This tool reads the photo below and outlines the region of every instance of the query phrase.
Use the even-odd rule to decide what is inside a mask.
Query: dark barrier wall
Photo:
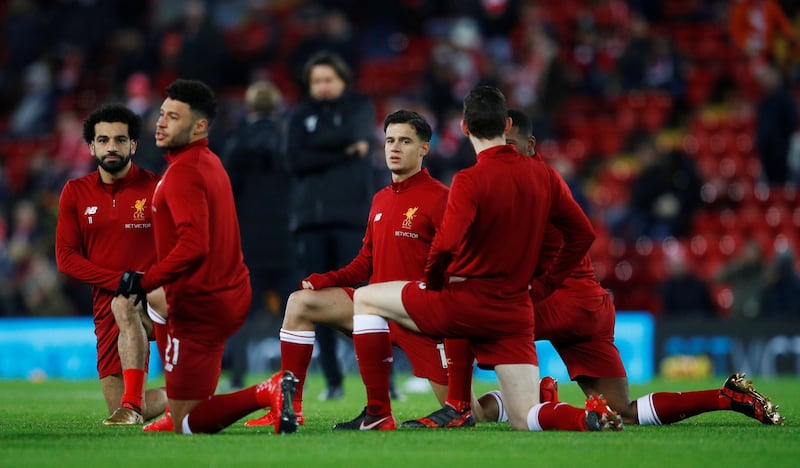
[[[714,374],[725,375],[735,372],[746,372],[750,375],[768,377],[779,375],[800,375],[800,320],[723,320],[717,321],[695,320],[676,320],[662,319],[656,322],[655,349],[656,367],[666,358],[679,355],[706,356],[710,359]]]

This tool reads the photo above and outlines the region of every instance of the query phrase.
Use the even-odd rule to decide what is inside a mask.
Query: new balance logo
[[[375,222],[380,221],[382,217],[382,213],[377,213],[374,217],[373,222]]]
[[[97,213],[98,209],[98,207],[96,206],[88,206],[85,211],[84,214],[85,215],[93,215]]]

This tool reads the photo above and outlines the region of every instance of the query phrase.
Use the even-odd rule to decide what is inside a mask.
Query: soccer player
[[[783,424],[783,418],[778,412],[778,407],[753,387],[743,374],[737,373],[730,376],[720,389],[683,392],[661,392],[649,394],[631,402],[626,372],[620,354],[614,343],[614,328],[616,312],[611,297],[596,279],[590,258],[587,254],[565,281],[550,294],[535,281],[531,291],[536,322],[535,336],[537,340],[549,340],[565,363],[571,379],[577,382],[586,395],[603,395],[610,407],[621,415],[625,423],[648,425],[670,424],[708,411],[729,410],[740,412],[765,424]],[[530,119],[521,111],[509,110],[513,124],[506,136],[506,141],[528,156],[541,160],[535,152],[535,140]],[[550,226],[547,232],[536,272],[538,278],[546,270],[563,244],[561,234]],[[475,411],[480,420],[502,420],[502,396],[496,391],[481,397],[481,408]]]
[[[97,366],[102,389],[110,416],[102,422],[106,425],[136,425],[161,413],[166,405],[166,393],[160,388],[144,390],[147,370],[148,338],[144,325],[143,307],[132,308],[115,316],[112,312],[111,302],[121,272],[131,269],[144,269],[156,259],[152,228],[152,194],[160,176],[138,167],[132,161],[141,132],[141,118],[122,104],[109,104],[95,109],[83,123],[83,137],[98,164],[97,171],[67,182],[61,193],[56,231],[56,260],[60,271],[92,286],[93,310],[98,359]]]
[[[539,403],[539,369],[533,339],[534,317],[528,288],[536,266],[546,226],[549,220],[562,231],[564,245],[547,272],[547,282],[559,284],[586,253],[594,238],[592,226],[559,176],[544,163],[531,160],[506,143],[504,135],[510,126],[505,98],[497,88],[479,85],[464,98],[462,129],[477,153],[477,164],[454,175],[441,228],[433,241],[425,272],[425,281],[399,281],[371,284],[356,290],[354,298],[353,338],[359,367],[367,392],[367,405],[359,425],[350,427],[365,430],[391,430],[396,426],[388,390],[392,354],[388,320],[430,336],[466,337],[480,367],[495,369],[503,393],[511,427],[517,430],[538,430],[549,429],[580,430],[621,429],[621,419],[597,399],[589,398],[586,409],[551,402]]]
[[[156,145],[166,150],[167,168],[153,195],[153,223],[157,261],[142,272],[126,271],[120,279],[112,308],[131,308],[143,293],[164,286],[168,308],[167,326],[168,332],[164,361],[166,388],[175,433],[215,433],[257,409],[269,406],[279,411],[280,423],[275,425],[276,432],[295,432],[297,421],[291,404],[296,378],[289,372],[278,372],[265,382],[230,394],[214,395],[220,374],[225,341],[242,325],[248,312],[251,298],[249,272],[243,261],[237,217],[230,181],[218,156],[208,149],[208,132],[217,111],[217,98],[206,84],[195,80],[177,79],[167,87],[166,97],[161,106],[155,132]]]
[[[291,295],[287,304],[283,326],[280,332],[282,368],[292,371],[299,380],[294,402],[296,412],[301,419],[302,390],[315,339],[315,324],[326,324],[350,335],[353,329],[353,286],[367,281],[378,282],[422,277],[431,242],[441,222],[447,199],[448,188],[430,176],[427,170],[422,168],[423,157],[428,153],[432,134],[431,127],[419,113],[399,109],[387,115],[384,121],[385,141],[384,147],[386,164],[391,172],[392,183],[374,195],[361,249],[356,257],[345,267],[322,274],[313,273],[301,282],[302,289]],[[440,403],[444,402],[447,380],[446,362],[441,342],[392,324],[391,341],[407,353],[416,376],[428,379]],[[273,424],[275,412],[271,411],[262,418],[247,422],[249,426]],[[471,417],[461,423],[475,425]]]

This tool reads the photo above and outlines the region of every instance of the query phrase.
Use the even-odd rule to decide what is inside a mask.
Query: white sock
[[[662,424],[656,412],[652,399],[653,394],[649,394],[637,399],[637,406],[638,420],[640,425],[662,425]]]
[[[498,413],[497,422],[508,422],[508,415],[505,408],[502,397],[502,393],[498,390],[493,390],[485,394],[492,397],[496,401],[498,408]]]
[[[184,435],[189,435],[193,434],[189,426],[189,422],[188,421],[189,417],[188,413],[182,420],[181,422],[182,432]]]
[[[541,403],[532,407],[529,411],[527,417],[527,421],[528,427],[530,431],[543,431],[538,419],[539,412],[541,408],[545,403]]]
[[[315,331],[296,331],[288,330],[281,328],[279,333],[280,341],[290,342],[292,343],[304,345],[313,345],[315,340]]]
[[[353,334],[382,333],[382,332],[387,333],[389,332],[388,322],[382,317],[377,315],[361,314],[353,316]]]

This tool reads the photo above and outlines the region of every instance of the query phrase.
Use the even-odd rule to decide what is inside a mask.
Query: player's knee
[[[370,299],[370,291],[366,288],[359,288],[354,291],[353,299],[354,309],[354,314],[359,314],[361,309],[361,313],[366,313],[367,309],[371,304]]]
[[[112,312],[118,325],[122,325],[131,324],[135,321],[139,321],[139,315],[130,300],[121,296],[117,296],[112,301]]]
[[[287,300],[284,316],[284,325],[300,320],[304,320],[308,318],[310,312],[313,308],[313,304],[310,295],[311,291],[307,290],[299,290],[290,294]]]

